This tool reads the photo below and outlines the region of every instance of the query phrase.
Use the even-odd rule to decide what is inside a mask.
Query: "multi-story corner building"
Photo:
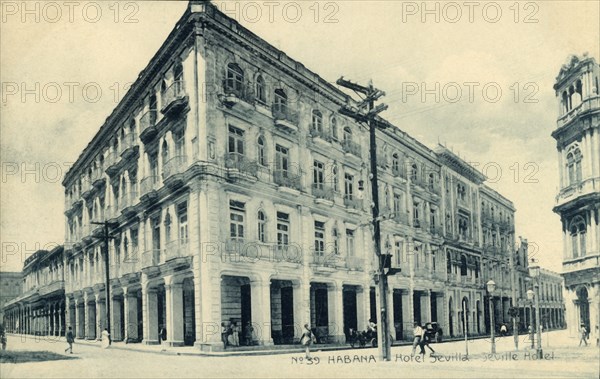
[[[54,336],[64,336],[66,324],[65,315],[65,303],[63,259],[63,246],[58,246],[50,251],[40,250],[30,256],[25,260],[23,270],[21,274],[23,293],[5,304],[4,310],[5,314],[5,324],[8,331],[15,333]]]
[[[370,193],[363,188],[369,177],[367,137],[365,129],[338,111],[353,100],[323,79],[232,20],[207,1],[192,1],[172,32],[65,177],[66,244],[64,258],[66,285],[67,319],[79,338],[96,338],[98,328],[106,325],[106,297],[102,227],[91,222],[110,221],[109,270],[111,334],[115,340],[142,341],[150,345],[164,341],[171,345],[196,345],[208,350],[221,347],[221,324],[238,323],[242,343],[281,344],[299,340],[303,323],[310,323],[321,341],[342,342],[350,328],[364,329],[369,318],[377,319],[374,273],[376,267],[371,230]],[[511,203],[484,185],[484,176],[443,146],[432,151],[396,127],[378,132],[382,244],[403,272],[389,279],[389,321],[397,339],[411,338],[413,322],[439,321],[446,335],[477,334],[487,330],[485,280],[493,277],[500,287],[493,297],[499,317],[506,313],[511,283],[507,278],[508,256],[514,244],[514,209]]]
[[[2,320],[2,324],[5,324],[7,320],[5,320],[4,315],[4,308],[6,303],[19,296],[22,292],[22,276],[21,272],[0,272],[0,288],[1,292],[0,299],[0,320]]]
[[[556,129],[551,133],[557,142],[560,184],[560,190],[557,196],[554,211],[561,216],[563,239],[563,276],[565,280],[567,315],[567,324],[572,335],[577,334],[581,324],[585,325],[593,339],[597,339],[600,316],[600,137],[600,97],[599,93],[600,69],[594,58],[585,55],[580,58],[572,56],[567,64],[563,65],[554,85],[559,107],[559,115]]]

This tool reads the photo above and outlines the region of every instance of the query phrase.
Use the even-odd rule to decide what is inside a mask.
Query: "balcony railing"
[[[273,179],[276,184],[282,187],[286,187],[294,189],[300,191],[302,188],[301,183],[301,179],[300,175],[294,174],[287,170],[275,170],[273,174]]]
[[[121,199],[121,209],[125,209],[136,205],[138,201],[138,195],[137,191],[132,191],[125,193],[123,197]]]
[[[296,130],[299,123],[299,117],[298,113],[293,111],[287,107],[284,107],[280,105],[274,104],[272,107],[272,114],[276,125],[280,126],[284,126]]]
[[[275,245],[273,252],[273,260],[276,262],[281,262],[279,261],[294,263],[302,263],[303,261],[302,251],[299,247],[292,245]]]
[[[225,164],[226,168],[230,169],[234,169],[239,171],[253,176],[257,176],[258,172],[258,162],[248,159],[245,155],[237,153],[227,153],[225,160]]]
[[[319,131],[319,129],[311,128],[310,132],[310,136],[314,139],[320,139],[324,141],[331,142],[332,140],[331,135],[324,130],[322,127]]]
[[[223,93],[221,97],[222,101],[231,106],[237,104],[240,100],[245,102],[249,104],[254,104],[255,100],[255,94],[253,88],[250,86],[242,85],[237,87],[228,84],[227,80],[223,80]]]
[[[149,110],[141,116],[140,121],[140,131],[143,132],[147,129],[149,128],[153,128],[156,124],[157,118],[157,110]]]
[[[186,98],[185,86],[185,82],[181,80],[173,82],[165,91],[162,95],[162,112],[165,113],[168,109],[170,107],[178,102],[184,101]]]
[[[334,193],[333,189],[323,184],[313,184],[312,191],[313,196],[314,196],[318,199],[320,199],[332,201],[334,200]]]
[[[161,250],[159,249],[149,249],[151,250],[146,250],[142,255],[142,263],[141,268],[145,268],[149,267],[158,266],[161,262]]]
[[[186,168],[186,156],[176,156],[167,161],[163,166],[163,181],[174,175],[179,174],[184,172]]]
[[[129,273],[135,273],[139,271],[140,265],[140,256],[139,252],[137,248],[136,248],[124,254],[120,269],[120,274],[123,275]]]
[[[361,199],[357,199],[355,196],[351,195],[345,195],[344,200],[344,205],[349,208],[357,210],[361,210],[363,206],[363,200]]]
[[[119,146],[119,154],[122,155],[128,152],[136,146],[137,146],[137,134],[133,133],[132,133],[125,135],[121,142]]]
[[[362,158],[361,147],[359,144],[349,140],[344,140],[342,143],[342,148],[345,153],[351,154],[357,157]]]
[[[142,196],[154,190],[157,190],[159,185],[159,177],[157,176],[149,176],[144,178],[143,178],[140,185],[141,189],[141,194]]]
[[[169,260],[188,256],[188,249],[189,247],[187,239],[178,239],[169,242],[166,244],[165,255],[165,261]]]
[[[591,97],[583,100],[583,101],[568,112],[560,117],[557,123],[559,128],[563,126],[570,121],[576,116],[581,113],[587,111],[591,109],[596,109],[600,108],[600,96],[596,95],[595,97]]]
[[[393,219],[396,223],[400,223],[403,224],[408,225],[408,216],[406,212],[407,211],[400,210],[394,212]]]
[[[346,260],[346,267],[350,269],[357,270],[363,270],[364,268],[365,263],[363,258],[356,257],[352,256],[347,256],[345,262]]]

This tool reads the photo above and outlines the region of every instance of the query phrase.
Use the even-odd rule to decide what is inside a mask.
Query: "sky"
[[[556,127],[558,108],[552,84],[570,54],[600,56],[600,3],[596,1],[481,2],[343,1],[259,1],[255,2],[213,1],[221,10],[331,83],[342,76],[365,85],[369,79],[388,95],[380,100],[390,107],[381,115],[432,149],[440,142],[480,169],[489,179],[487,184],[514,202],[516,209],[516,235],[529,239],[530,251],[543,267],[561,272],[562,240],[559,217],[552,212],[559,180],[556,145],[550,134]],[[166,38],[186,8],[188,2],[24,2],[0,1],[0,80],[2,84],[0,143],[1,174],[0,191],[0,227],[2,247],[1,271],[20,271],[24,260],[38,249],[49,249],[64,241],[64,192],[61,182],[69,166],[73,163]]]

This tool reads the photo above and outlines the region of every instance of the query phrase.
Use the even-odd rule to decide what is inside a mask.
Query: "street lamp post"
[[[529,329],[531,344],[531,349],[534,349],[534,334],[533,313],[533,300],[535,296],[535,294],[533,290],[529,289],[527,292],[527,297],[529,301],[530,309],[530,322]]]
[[[530,265],[530,269],[531,275],[534,279],[535,296],[536,316],[536,321],[537,343],[537,348],[536,352],[538,359],[542,359],[543,355],[542,347],[541,332],[541,327],[540,329],[541,324],[539,302],[539,291],[540,283],[539,285],[540,277],[540,268],[538,264]]]
[[[496,353],[495,334],[494,310],[493,307],[493,293],[497,284],[493,280],[489,280],[486,284],[489,295],[490,322],[491,340],[491,353],[494,354]]]

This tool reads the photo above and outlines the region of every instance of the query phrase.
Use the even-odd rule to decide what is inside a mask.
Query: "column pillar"
[[[165,285],[167,337],[169,346],[184,346],[184,341],[183,326],[184,322],[183,307],[183,284],[180,282],[176,282],[174,277],[172,275],[164,277]]]
[[[387,308],[388,328],[388,332],[391,336],[393,342],[396,338],[395,315],[394,312],[394,290],[393,286],[389,286],[387,296]]]
[[[402,313],[403,313],[402,317],[404,325],[403,326],[403,332],[405,339],[406,337],[413,338],[413,326],[414,322],[412,300],[412,289],[403,289],[401,294],[402,302]]]
[[[158,312],[157,307],[158,305],[157,292],[156,288],[151,288],[148,283],[142,283],[142,303],[144,324],[143,327],[143,343],[149,345],[158,344]]]
[[[138,341],[139,337],[138,324],[138,312],[142,310],[138,310],[137,291],[135,291],[126,287],[123,287],[124,315],[124,331],[125,335],[124,338],[126,343],[131,342]]]
[[[366,303],[365,299],[366,295],[364,287],[358,287],[356,291],[357,323],[357,330],[361,331],[364,330],[367,323],[367,308],[363,307]]]
[[[329,335],[331,339],[329,342],[334,343],[345,343],[345,337],[343,325],[343,296],[341,283],[335,282],[327,285],[328,315],[329,322],[328,323]]]
[[[270,280],[266,278],[256,278],[250,281],[251,287],[251,308],[253,324],[255,328],[259,327],[260,329],[255,331],[259,340],[259,345],[272,345],[273,343],[271,336],[270,301]]]
[[[100,299],[100,294],[96,294],[96,340],[102,340],[102,332],[106,326],[106,318],[105,314],[106,310],[106,305],[104,299]]]
[[[294,335],[295,339],[299,340],[303,332],[303,324],[310,324],[310,289],[309,285],[303,281],[299,282],[294,282],[293,285],[294,313]]]

